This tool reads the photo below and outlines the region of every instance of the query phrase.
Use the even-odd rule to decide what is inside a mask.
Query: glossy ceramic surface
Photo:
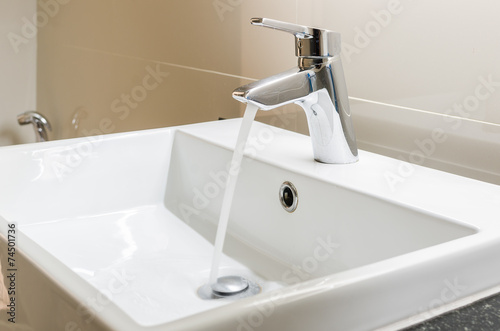
[[[230,120],[154,130],[2,148],[0,207],[2,233],[6,234],[6,225],[15,221],[19,230],[18,248],[39,271],[44,274],[69,298],[80,304],[66,312],[66,320],[75,321],[85,331],[86,312],[105,329],[118,330],[200,330],[246,330],[260,328],[264,330],[368,330],[406,319],[441,305],[498,285],[496,277],[500,268],[495,261],[495,253],[500,251],[500,226],[496,220],[500,190],[497,186],[413,165],[411,175],[394,187],[394,178],[399,172],[400,161],[361,151],[359,163],[346,165],[327,165],[313,161],[310,141],[308,137],[256,123],[253,127],[232,207],[223,265],[225,274],[241,273],[256,280],[263,288],[263,294],[237,301],[205,301],[196,297],[196,291],[208,276],[213,239],[231,152],[241,120]],[[294,183],[299,199],[296,211],[290,214],[282,208],[279,197],[280,185],[286,181]]]

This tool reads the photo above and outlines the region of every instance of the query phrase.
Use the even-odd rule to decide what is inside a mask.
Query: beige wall
[[[500,56],[500,22],[496,18],[500,5],[490,1],[452,1],[364,0],[360,1],[336,0],[87,0],[64,0],[68,1],[40,32],[38,66],[38,109],[49,116],[55,127],[54,137],[58,138],[159,127],[241,116],[242,107],[230,97],[232,90],[242,84],[277,73],[295,65],[293,37],[276,31],[251,26],[248,19],[260,16],[332,29],[341,32],[343,40],[343,57],[358,143],[361,148],[402,159],[401,169],[390,169],[404,179],[405,160],[493,182],[500,183],[500,111],[500,68],[497,60]],[[261,120],[274,122],[300,132],[307,132],[304,114],[295,105],[271,113],[259,112]]]
[[[232,40],[232,36],[238,35],[237,29],[227,29],[223,24],[212,24],[215,17],[206,14],[213,10],[212,3],[205,1],[149,1],[71,0],[40,34],[38,91],[40,96],[38,102],[39,107],[52,117],[56,131],[54,137],[58,138],[78,136],[102,132],[107,133],[159,127],[203,121],[216,120],[220,117],[234,117],[239,115],[237,103],[230,98],[231,90],[241,83],[241,79],[227,74],[239,71],[239,61],[233,60],[240,57],[239,38]]]
[[[36,0],[1,0],[0,6],[0,51],[0,146],[23,143],[34,142],[35,136],[32,127],[20,127],[17,122],[17,115],[28,110],[35,110],[36,104],[36,48],[37,44],[36,31],[30,25],[36,12]]]

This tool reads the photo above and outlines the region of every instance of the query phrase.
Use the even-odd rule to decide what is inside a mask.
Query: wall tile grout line
[[[257,81],[257,79],[252,78],[243,76],[226,73],[213,70],[205,69],[178,64],[161,61],[157,60],[138,57],[124,54],[88,48],[77,46],[70,45],[66,45],[66,47],[89,52],[93,52],[98,53],[120,57],[134,60],[151,62],[154,63],[184,69],[190,70],[207,73],[215,74],[227,77],[242,79],[252,81]]]
[[[251,81],[257,81],[258,79],[237,75],[211,70],[177,64],[151,59],[143,58],[135,56],[95,49],[71,45],[66,45],[67,47],[89,52],[93,52],[141,61],[151,62],[173,67],[218,75]],[[348,99],[356,101],[375,104],[388,107],[402,109],[444,118],[451,118],[473,123],[488,125],[495,127],[500,127],[500,124],[462,117],[447,114],[443,114],[421,109],[386,103],[352,96]]]

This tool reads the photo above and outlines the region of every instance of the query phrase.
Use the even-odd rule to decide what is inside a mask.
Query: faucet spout
[[[51,131],[52,129],[50,123],[45,116],[37,112],[33,111],[27,111],[23,113],[18,115],[17,118],[19,124],[22,125],[32,124],[35,131],[36,139],[37,142],[41,142],[48,141],[48,135],[47,131]]]
[[[244,103],[251,102],[263,110],[270,110],[291,103],[297,104],[303,108],[307,116],[309,131],[312,141],[314,157],[318,162],[341,164],[352,163],[358,161],[358,154],[355,135],[353,130],[347,92],[340,56],[330,58],[320,59],[310,59],[300,58],[298,66],[282,73],[237,88],[233,93],[233,97],[237,100]]]

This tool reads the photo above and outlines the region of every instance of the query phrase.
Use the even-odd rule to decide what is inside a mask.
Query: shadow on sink
[[[292,284],[305,280],[332,274],[363,266],[474,234],[476,229],[451,220],[386,201],[382,199],[345,188],[337,185],[326,178],[322,180],[312,177],[250,157],[245,157],[232,205],[225,253],[240,261],[265,278]],[[165,198],[166,207],[213,244],[216,227],[232,151],[182,132],[177,132],[174,141]],[[284,181],[289,181],[297,188],[299,199],[297,211],[290,213],[282,208],[279,198],[279,188]]]

